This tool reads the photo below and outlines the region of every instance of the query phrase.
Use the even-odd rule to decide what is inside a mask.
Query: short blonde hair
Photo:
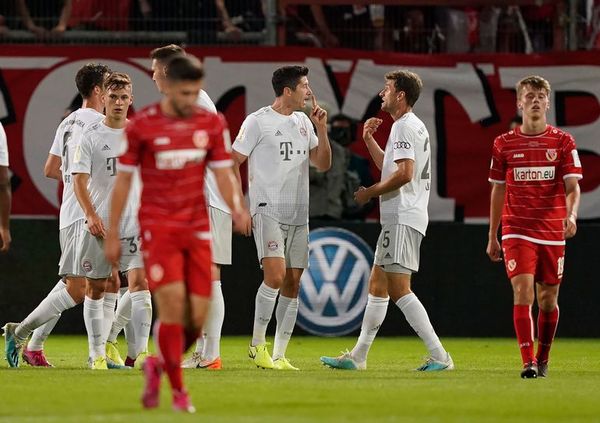
[[[129,85],[130,87],[132,84],[131,78],[127,74],[118,72],[113,72],[105,79],[104,84],[104,91],[108,91],[109,89],[116,90],[124,88]]]
[[[530,86],[534,89],[540,90],[545,89],[547,94],[550,95],[551,91],[551,87],[549,82],[544,78],[540,76],[536,75],[531,75],[522,79],[516,84],[517,98],[520,97],[523,90],[526,86]]]

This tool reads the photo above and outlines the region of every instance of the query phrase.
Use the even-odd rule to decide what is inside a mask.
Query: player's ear
[[[131,106],[133,104],[134,100],[134,96],[132,95],[131,94],[129,101],[129,105]]]

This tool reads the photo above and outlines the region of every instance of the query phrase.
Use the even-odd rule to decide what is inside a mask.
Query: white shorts
[[[112,272],[112,265],[106,259],[104,253],[104,240],[94,236],[86,230],[82,235],[79,272],[79,276],[84,276],[90,279],[103,279],[109,277]],[[143,268],[143,259],[141,251],[141,236],[133,236],[120,238],[121,244],[121,256],[119,264],[119,272],[125,272],[137,268]]]
[[[232,216],[224,211],[214,207],[208,206],[212,240],[212,262],[216,264],[225,265],[231,265],[232,259]]]
[[[258,255],[259,263],[262,263],[262,259],[266,257],[280,257],[285,259],[286,268],[308,268],[308,224],[298,226],[292,225],[282,224],[270,217],[262,214],[255,214],[252,219],[252,226]]]
[[[409,226],[398,224],[391,224],[389,225],[382,225],[382,229],[378,239],[375,254],[375,264],[381,267],[387,272],[409,274],[417,272],[419,268],[420,252],[420,245],[424,236],[415,229]]]
[[[61,254],[59,262],[59,276],[63,277],[67,276],[76,276],[79,274],[80,258],[80,250],[81,237],[84,230],[85,223],[83,219],[81,219],[74,222],[70,225],[60,230],[59,235]]]

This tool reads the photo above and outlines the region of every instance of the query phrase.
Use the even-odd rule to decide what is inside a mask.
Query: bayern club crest
[[[368,283],[373,261],[373,252],[369,245],[361,238],[348,230],[332,227],[327,227],[310,231],[309,254],[310,267],[304,271],[301,279],[299,299],[298,325],[311,334],[323,336],[336,336],[348,334],[361,326],[362,320],[368,297]]]
[[[547,149],[546,154],[546,159],[549,161],[555,161],[557,157],[557,150],[555,149]]]

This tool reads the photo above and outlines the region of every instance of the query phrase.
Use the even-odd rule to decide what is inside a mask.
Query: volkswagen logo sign
[[[324,336],[336,336],[348,334],[360,327],[368,297],[368,284],[373,258],[373,251],[365,241],[350,231],[332,227],[326,227],[311,231],[309,239],[310,267],[302,274],[299,298],[299,312],[297,322],[300,327],[313,334]]]

